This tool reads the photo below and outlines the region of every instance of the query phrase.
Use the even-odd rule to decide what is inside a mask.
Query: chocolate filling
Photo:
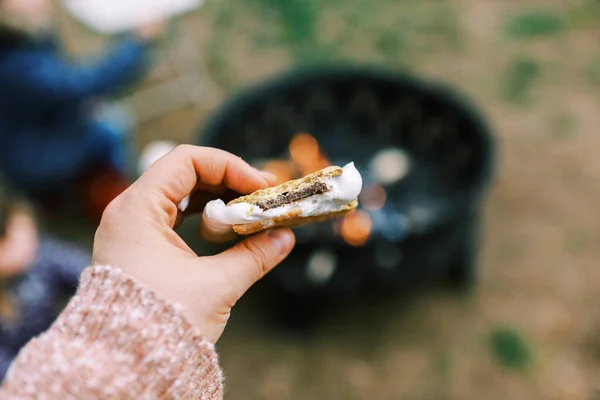
[[[283,205],[307,198],[314,195],[322,194],[328,191],[328,188],[326,184],[321,182],[317,182],[304,189],[291,192],[286,192],[279,195],[275,198],[261,201],[255,204],[257,206],[266,211],[267,210],[279,207]]]

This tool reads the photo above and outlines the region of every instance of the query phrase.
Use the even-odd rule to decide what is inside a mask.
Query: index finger
[[[243,160],[235,155],[219,149],[189,145],[180,145],[152,165],[132,186],[130,190],[143,193],[143,197],[150,199],[154,202],[166,200],[163,206],[173,220],[177,214],[177,205],[182,199],[191,194],[195,187],[199,184],[204,184],[212,186],[224,186],[241,194],[247,194],[268,187],[269,183],[265,177]]]

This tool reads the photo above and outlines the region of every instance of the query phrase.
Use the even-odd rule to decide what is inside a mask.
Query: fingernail
[[[189,205],[190,201],[190,197],[189,195],[182,199],[181,201],[178,205],[178,209],[182,212],[186,211],[186,210]]]
[[[294,242],[294,237],[292,232],[288,229],[277,229],[268,232],[268,237],[269,235],[271,241],[278,249],[281,254],[286,254],[290,251],[293,246]]]

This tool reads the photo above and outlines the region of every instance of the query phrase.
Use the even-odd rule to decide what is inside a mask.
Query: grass
[[[451,359],[449,355],[445,353],[440,353],[435,356],[434,361],[434,371],[435,375],[441,378],[445,378],[449,376],[451,369]]]
[[[575,131],[577,127],[577,122],[576,118],[572,114],[566,113],[561,113],[554,116],[552,120],[552,132],[555,137],[560,139],[565,138],[572,136]]]
[[[595,55],[588,61],[586,69],[586,75],[587,79],[591,84],[596,85],[600,85],[600,55]]]
[[[504,27],[507,34],[517,38],[533,38],[557,35],[565,29],[565,22],[562,16],[552,11],[546,10],[538,10],[522,13],[514,16],[508,20]]]
[[[235,79],[230,67],[229,61],[226,55],[227,41],[223,40],[218,40],[210,43],[205,49],[207,56],[207,67],[211,76],[219,86],[225,89],[230,89],[235,86]]]
[[[457,51],[461,51],[464,42],[461,29],[459,15],[454,5],[450,2],[440,2],[440,4],[432,9],[427,11],[423,19],[426,23],[421,27],[423,35],[428,35],[433,42],[439,42],[441,46],[448,50]]]
[[[228,55],[228,49],[229,39],[228,34],[232,26],[234,26],[236,16],[232,9],[226,3],[219,5],[214,18],[215,30],[213,34],[213,39],[207,45],[204,50],[207,61],[207,67],[214,81],[221,87],[225,89],[229,89],[235,85],[234,79],[234,75],[231,70]]]
[[[600,16],[600,2],[597,0],[580,0],[576,1],[572,1],[568,2],[568,8],[566,13],[569,26],[570,27],[582,29],[592,29],[598,26],[598,19]]]
[[[220,5],[217,13],[214,20],[216,28],[219,30],[224,30],[232,27],[235,22],[235,14],[233,9],[229,7],[224,5]]]
[[[392,64],[396,64],[401,57],[400,56],[403,51],[406,47],[405,38],[401,35],[399,35],[392,31],[383,31],[376,40],[375,47],[377,51],[381,54],[386,61]]]
[[[420,53],[435,52],[458,51],[462,49],[463,39],[459,16],[454,5],[446,1],[441,1],[434,4],[429,3],[407,2],[405,6],[397,10],[390,10],[391,14],[395,16],[394,20],[386,25],[380,24],[374,16],[376,34],[379,38],[377,46],[381,52],[389,51],[391,45],[397,46],[395,50]]]
[[[542,72],[542,66],[540,62],[532,58],[526,57],[517,57],[509,64],[505,72],[502,80],[501,97],[508,102],[521,105],[526,105],[533,102],[533,98],[532,89]]]
[[[528,344],[524,338],[517,332],[511,328],[503,327],[499,327],[492,330],[489,337],[490,352],[498,364],[505,368],[513,370],[523,370],[530,365],[532,358],[532,353]]]
[[[295,59],[299,61],[304,60],[314,52],[318,50],[318,43],[316,34],[318,18],[317,0],[244,0],[248,5],[255,8],[260,14],[261,18],[264,18],[277,21],[279,30],[277,39],[270,37],[268,42],[275,43],[284,43],[291,52]]]
[[[260,30],[253,33],[252,36],[253,42],[256,48],[275,47],[281,44],[281,38],[276,34],[271,31],[267,30]]]
[[[420,54],[460,50],[463,42],[458,13],[455,6],[448,0],[429,2],[374,0],[367,5],[361,0],[244,0],[237,2],[228,1],[219,3],[217,13],[213,14],[213,22],[215,29],[214,44],[206,47],[213,70],[220,75],[217,79],[230,85],[234,78],[229,71],[228,57],[217,53],[225,53],[231,38],[245,38],[259,53],[276,48],[285,49],[296,64],[308,64],[338,60],[379,61],[397,68],[408,68],[412,60]],[[248,25],[242,26],[241,21],[256,21],[249,32]]]

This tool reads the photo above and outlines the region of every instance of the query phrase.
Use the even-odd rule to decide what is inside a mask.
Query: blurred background
[[[437,287],[408,294],[402,293],[374,303],[360,296],[338,304],[319,317],[310,331],[289,330],[271,323],[258,288],[239,304],[218,347],[226,377],[228,399],[600,399],[600,246],[600,160],[597,153],[600,146],[600,5],[596,0],[546,1],[448,0],[285,0],[209,0],[201,7],[179,18],[155,50],[155,66],[148,77],[120,100],[136,118],[135,146],[138,151],[156,140],[170,140],[179,143],[202,143],[202,128],[217,109],[241,89],[288,70],[317,63],[364,62],[415,76],[425,81],[443,82],[468,97],[488,124],[495,143],[494,175],[490,192],[485,194],[481,247],[474,286],[466,292]],[[59,30],[69,54],[83,56],[94,54],[108,39],[79,22],[60,6]],[[62,237],[89,246],[93,237],[93,227],[72,214],[49,219],[45,225]],[[201,252],[215,251],[198,242],[193,221],[181,233]]]

